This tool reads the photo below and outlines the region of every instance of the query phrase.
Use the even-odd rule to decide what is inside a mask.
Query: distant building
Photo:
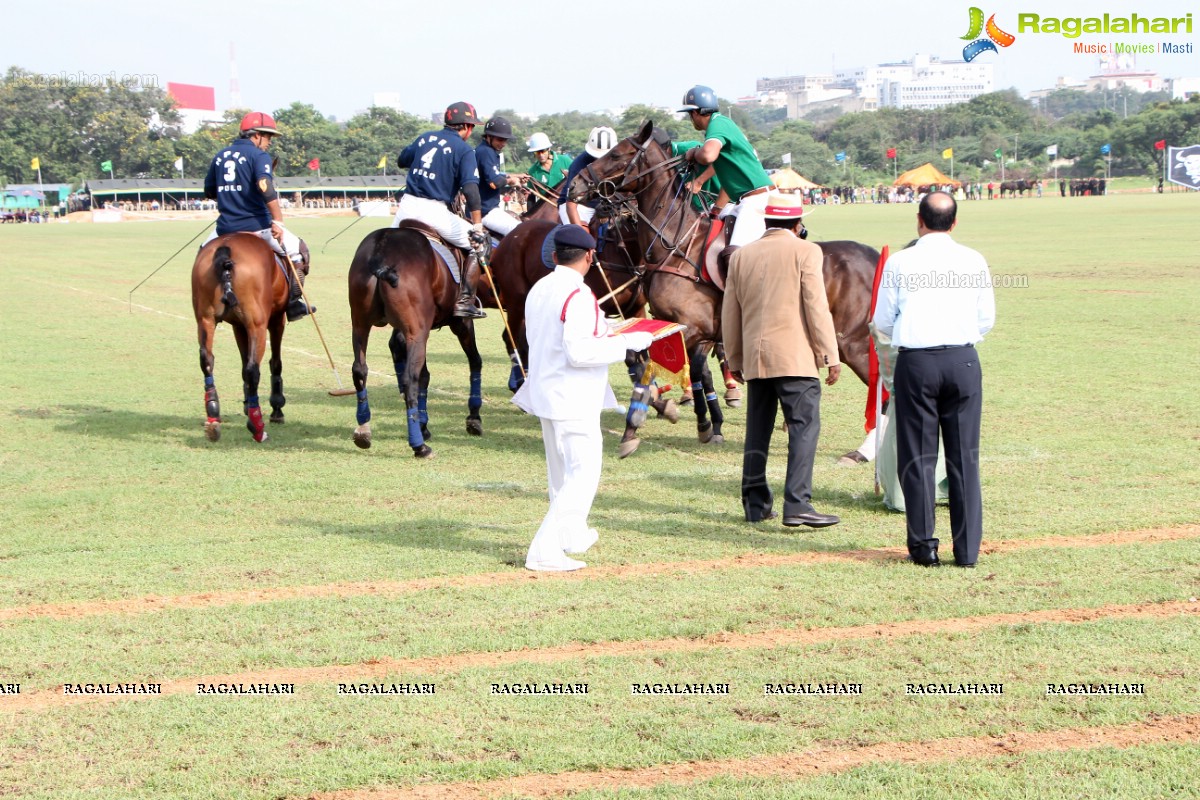
[[[1187,100],[1196,95],[1200,94],[1200,77],[1191,77],[1187,78],[1177,78],[1169,80],[1170,86],[1171,96],[1173,100]]]
[[[870,111],[885,107],[930,109],[963,102],[994,90],[993,65],[984,63],[969,63],[959,60],[944,61],[937,57],[917,53],[912,60],[839,70],[835,72],[761,79],[756,82],[758,92],[782,91],[787,93],[788,118],[797,118],[835,105],[845,111]]]
[[[1125,88],[1139,92],[1155,92],[1164,90],[1165,82],[1153,71],[1137,70],[1136,59],[1133,54],[1124,53],[1100,58],[1100,72],[1087,78],[1087,89],[1094,90],[1114,91]]]
[[[372,97],[372,107],[387,108],[397,111],[403,111],[399,92],[375,92]]]

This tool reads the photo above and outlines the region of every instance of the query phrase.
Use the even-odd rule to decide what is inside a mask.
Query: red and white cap
[[[775,191],[768,196],[767,204],[764,211],[764,217],[768,219],[799,219],[806,215],[812,209],[805,209],[800,195]]]

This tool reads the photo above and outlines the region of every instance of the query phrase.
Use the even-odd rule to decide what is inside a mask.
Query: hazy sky
[[[343,119],[369,106],[375,92],[397,92],[405,110],[425,116],[461,99],[472,103],[485,115],[499,107],[530,113],[603,110],[635,103],[675,105],[689,86],[704,82],[729,99],[754,93],[756,79],[911,59],[917,53],[960,59],[973,3],[1017,39],[1011,46],[978,58],[995,65],[995,88],[1015,87],[1022,92],[1052,86],[1059,75],[1083,78],[1098,71],[1097,56],[1072,53],[1073,43],[1191,43],[1193,54],[1137,56],[1136,67],[1168,77],[1200,76],[1200,5],[1182,0],[1024,0],[1013,2],[840,2],[737,0],[678,2],[647,0],[452,2],[445,0],[323,3],[301,0],[98,2],[59,0],[53,3],[7,3],[0,35],[0,69],[12,66],[47,75],[148,75],[159,81],[215,86],[218,109],[230,104],[230,42],[234,43],[243,105],[270,112],[298,100]],[[1057,34],[1018,33],[1017,11],[1048,17],[1115,16],[1182,17],[1194,10],[1193,34],[1085,35],[1073,40]]]

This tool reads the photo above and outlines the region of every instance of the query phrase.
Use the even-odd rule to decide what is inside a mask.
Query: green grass
[[[546,506],[540,428],[510,404],[498,313],[478,325],[484,361],[484,438],[466,435],[467,368],[453,335],[440,331],[430,345],[432,462],[412,459],[383,329],[376,331],[369,355],[375,447],[365,452],[353,446],[354,399],[327,396],[335,381],[311,322],[290,325],[283,344],[288,423],[257,446],[240,425],[238,354],[226,328],[219,334],[216,374],[228,425],[220,443],[204,439],[202,387],[189,294],[190,250],[128,297],[130,290],[204,223],[0,226],[0,478],[8,488],[0,518],[0,607],[517,571]],[[0,710],[0,794],[27,797],[273,798],[329,790],[783,753],[822,743],[899,741],[1124,723],[1200,710],[1193,614],[1175,619],[1113,619],[1074,625],[1041,623],[875,641],[580,659],[436,673],[437,697],[394,700],[337,697],[329,683],[302,684],[284,700],[178,697],[38,710]],[[982,557],[979,570],[927,572],[888,562],[846,562],[558,581],[522,581],[404,594],[241,604],[143,614],[0,621],[0,683],[20,681],[26,693],[80,681],[164,681],[218,674],[615,641],[620,642],[1187,599],[1200,587],[1200,545],[1191,539],[1130,547],[1030,548]],[[964,202],[955,238],[984,252],[995,274],[1025,276],[1027,287],[997,289],[997,326],[980,347],[985,379],[983,462],[986,540],[1017,540],[1190,524],[1200,520],[1195,315],[1200,296],[1193,227],[1200,198],[1184,194]],[[824,392],[815,503],[844,521],[821,533],[743,524],[738,496],[744,411],[726,409],[725,447],[698,445],[690,410],[676,427],[652,420],[633,459],[616,459],[616,435],[607,435],[604,477],[591,520],[603,533],[592,566],[716,559],[751,553],[831,552],[903,545],[903,521],[874,498],[869,468],[839,469],[833,461],[861,441],[865,388],[851,377]],[[1196,757],[1195,746],[1141,746],[1126,751],[1049,753],[948,764],[880,764],[802,781],[722,779],[694,787],[584,793],[584,797],[1147,797],[1188,796],[1173,774]],[[315,250],[309,291],[344,383],[350,382],[345,273],[354,246],[376,221],[365,221],[320,251],[350,219],[297,220],[293,226]],[[901,247],[915,235],[915,206],[824,207],[807,220],[813,237]],[[862,698],[779,703],[753,686],[784,677],[854,678],[875,688]],[[897,695],[905,679],[1005,680],[1005,698],[954,703]],[[1147,682],[1147,698],[1055,700],[1038,695],[1038,682],[1056,678]],[[732,681],[734,695],[706,700],[628,697],[628,683],[656,679]],[[589,680],[594,692],[584,699],[491,698],[485,688],[494,680]],[[783,482],[784,438],[777,433],[769,473]],[[628,384],[616,366],[612,379],[619,396]]]

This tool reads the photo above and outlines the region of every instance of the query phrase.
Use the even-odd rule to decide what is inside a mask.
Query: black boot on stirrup
[[[478,256],[472,252],[469,256],[461,278],[460,291],[454,311],[454,316],[459,317],[477,319],[486,318],[486,313],[476,304],[476,290],[475,283],[477,279],[478,267]]]

